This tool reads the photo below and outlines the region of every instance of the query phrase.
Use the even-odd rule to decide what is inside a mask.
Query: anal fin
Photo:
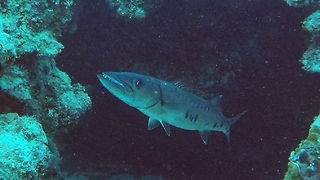
[[[211,133],[210,131],[199,131],[199,133],[203,142],[203,143],[207,145],[207,141],[209,136]]]

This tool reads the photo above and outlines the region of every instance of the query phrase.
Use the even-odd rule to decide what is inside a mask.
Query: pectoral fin
[[[168,136],[170,136],[170,125],[168,123],[161,121],[160,122],[165,131]]]
[[[167,135],[170,136],[170,125],[168,123],[161,121],[158,120],[151,117],[150,117],[148,121],[148,130],[152,130],[156,128],[161,124]]]

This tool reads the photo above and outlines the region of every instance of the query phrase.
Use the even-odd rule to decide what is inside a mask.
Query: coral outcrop
[[[290,6],[299,7],[314,5],[319,5],[320,3],[316,0],[286,0],[286,1]]]
[[[285,175],[284,179],[287,180],[320,179],[320,118],[319,114],[314,120],[313,124],[311,124],[308,137],[304,140],[302,140],[298,147],[290,154],[287,173]],[[303,69],[308,72],[315,73],[320,73],[320,43],[319,39],[320,31],[320,11],[316,10],[303,21],[302,26],[304,30],[310,33],[310,44],[308,48],[304,53],[300,61],[303,65]],[[319,8],[319,1],[309,0],[287,0],[286,2],[291,6],[299,7],[306,6],[310,6]]]
[[[310,44],[308,48],[303,55],[300,61],[303,65],[303,69],[307,71],[307,72],[316,73],[320,73],[320,44],[319,40],[320,32],[320,10],[317,10],[310,15],[306,18],[305,19],[302,24],[303,25],[303,29],[309,33],[310,35]],[[306,0],[289,0],[285,1],[291,6],[298,7],[306,6],[319,7],[320,3],[318,1]]]
[[[38,179],[42,177],[46,171],[49,166],[52,157],[52,152],[50,152],[48,145],[48,140],[44,131],[43,130],[41,125],[35,117],[29,116],[24,116],[20,117],[14,113],[9,113],[4,115],[0,115],[0,175],[1,179]]]
[[[108,5],[109,3],[110,8],[114,10],[115,10],[117,16],[124,19],[129,20],[141,20],[146,18],[149,13],[153,12],[157,9],[162,6],[163,0],[156,0],[158,1],[150,0],[105,0]]]
[[[17,0],[0,1],[0,126],[0,148],[0,179],[42,179],[50,174],[58,174],[59,152],[48,149],[54,149],[55,145],[51,139],[53,134],[62,126],[67,128],[67,125],[77,123],[80,116],[86,112],[91,106],[91,100],[82,85],[72,83],[68,75],[57,68],[54,57],[63,50],[63,45],[57,40],[61,35],[71,29],[74,24],[72,20],[76,13],[78,2],[77,0],[37,0],[33,1]],[[47,172],[48,166],[51,172]],[[53,166],[51,162],[56,162]]]
[[[314,122],[310,127],[310,129],[308,137],[300,143],[298,147],[292,152],[291,152],[288,165],[289,167],[284,179],[287,180],[296,180],[313,179],[315,180],[320,179],[320,123],[320,113],[316,118],[315,116]]]
[[[303,28],[311,34],[311,43],[308,48],[303,55],[303,56],[300,61],[303,65],[303,69],[309,72],[314,73],[320,73],[320,44],[319,40],[320,30],[320,10],[318,10],[306,18],[303,23]]]
[[[84,88],[79,84],[72,85],[70,79],[67,74],[59,70],[56,66],[54,58],[64,47],[57,39],[63,32],[67,30],[68,24],[72,19],[76,5],[75,1],[71,0],[56,1],[54,0],[40,0],[33,2],[12,0],[1,3],[0,16],[0,75],[0,89],[9,95],[14,99],[20,100],[25,106],[25,113],[39,116],[45,123],[50,122],[51,126],[46,126],[48,129],[57,127],[59,123],[64,124],[70,124],[81,116],[91,106],[91,101],[89,97],[85,92]]]

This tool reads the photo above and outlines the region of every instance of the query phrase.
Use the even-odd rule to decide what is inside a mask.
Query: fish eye
[[[137,86],[135,87],[139,87],[138,88],[142,86],[143,82],[142,84],[142,80],[136,80],[135,85]]]

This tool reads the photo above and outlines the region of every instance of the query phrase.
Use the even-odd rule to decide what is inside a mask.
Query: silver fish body
[[[187,91],[173,83],[171,83],[149,76],[128,72],[104,72],[101,74],[97,75],[98,79],[107,90],[115,96],[127,104],[137,109],[149,117],[148,126],[148,130],[151,130],[161,125],[164,129],[167,135],[170,136],[170,125],[186,130],[198,131],[204,143],[207,144],[208,137],[212,131],[218,131],[223,132],[227,137],[229,143],[230,139],[230,128],[246,111],[243,112],[231,118],[227,118],[223,115],[219,104],[221,100],[222,96],[217,96],[210,101],[206,100]]]

